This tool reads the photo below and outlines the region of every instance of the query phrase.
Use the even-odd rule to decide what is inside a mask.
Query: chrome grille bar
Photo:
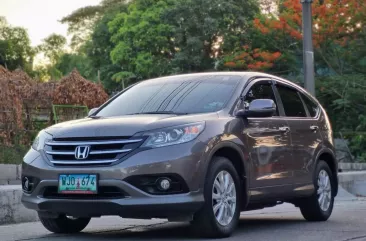
[[[142,141],[142,139],[133,139],[131,140],[117,140],[99,141],[66,141],[68,142],[58,141],[46,142],[46,145],[51,146],[70,146],[89,145],[101,145],[120,144],[126,144],[137,143]]]
[[[66,152],[58,151],[46,151],[47,154],[52,155],[75,155],[75,152],[68,152],[64,151]]]
[[[91,151],[90,154],[92,155],[105,154],[109,154],[124,153],[129,152],[133,149],[123,149],[121,150],[111,150],[95,151]]]
[[[83,161],[54,161],[54,160],[50,163],[61,165],[80,165],[97,164],[108,164],[118,161],[116,160],[101,160]]]
[[[88,154],[91,155],[110,154],[116,154],[129,152],[133,149],[124,149],[120,150],[110,150],[96,151],[92,151]],[[46,151],[47,154],[52,155],[75,155],[75,152],[59,151]]]

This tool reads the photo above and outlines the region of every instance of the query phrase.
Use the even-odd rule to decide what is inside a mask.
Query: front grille
[[[83,138],[64,138],[60,139],[56,138],[46,143],[45,152],[51,163],[55,165],[77,165],[81,166],[86,165],[108,165],[112,164],[138,147],[143,143],[143,139],[130,138],[122,137],[118,138],[114,137],[109,138],[105,137],[99,139],[88,137]],[[77,147],[81,148],[81,152],[84,153],[85,147],[89,148],[85,155],[78,156]]]
[[[99,186],[98,194],[62,194],[58,193],[58,191],[57,187],[46,187],[43,193],[43,197],[49,199],[119,199],[124,198],[128,196],[125,192],[120,189],[116,187],[110,186],[101,186],[100,188]]]

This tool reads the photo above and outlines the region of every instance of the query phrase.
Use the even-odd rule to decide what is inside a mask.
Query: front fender
[[[233,135],[228,136],[228,135],[223,136],[218,136],[212,139],[208,142],[207,149],[204,156],[203,160],[203,166],[202,171],[203,169],[201,180],[201,185],[200,187],[203,191],[206,176],[213,158],[216,153],[224,148],[229,148],[237,153],[240,157],[240,161],[243,167],[241,179],[243,180],[244,187],[247,195],[245,195],[247,199],[247,203],[249,199],[248,189],[249,191],[250,169],[250,165],[248,156],[246,150],[245,144],[237,137]]]

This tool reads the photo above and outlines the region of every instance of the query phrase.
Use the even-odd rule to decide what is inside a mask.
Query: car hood
[[[117,117],[101,118],[96,119],[92,118],[87,118],[64,122],[51,126],[45,130],[55,138],[90,137],[101,137],[105,136],[112,137],[127,137],[132,136],[137,133],[151,130],[197,122],[219,117],[216,113],[210,113],[209,114],[179,115],[181,116],[164,114],[142,115],[133,115]]]

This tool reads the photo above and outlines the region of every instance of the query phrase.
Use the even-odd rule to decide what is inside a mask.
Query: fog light
[[[33,192],[33,191],[38,184],[40,179],[29,176],[23,176],[21,177],[22,183],[22,188],[24,192],[29,193]]]
[[[23,190],[27,192],[31,191],[31,187],[29,178],[28,177],[24,177],[23,180]]]
[[[29,191],[29,180],[26,176],[24,179],[24,189],[28,191]]]
[[[158,183],[159,190],[160,189],[165,191],[168,190],[171,186],[171,181],[167,178],[162,178],[160,179],[159,179],[157,183]]]

